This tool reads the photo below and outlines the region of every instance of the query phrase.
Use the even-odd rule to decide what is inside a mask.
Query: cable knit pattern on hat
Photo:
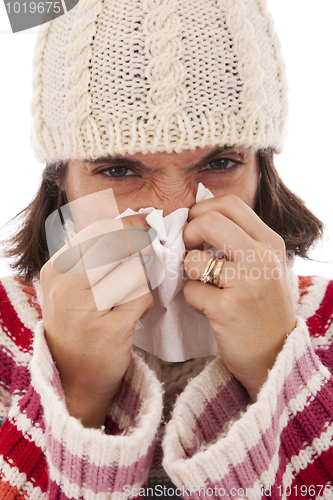
[[[158,116],[162,114],[171,115],[184,108],[186,101],[186,92],[183,84],[185,80],[185,72],[181,59],[183,50],[180,38],[181,28],[179,18],[176,13],[177,5],[177,0],[172,0],[162,3],[159,0],[154,2],[147,0],[144,3],[144,10],[146,10],[147,14],[143,24],[143,31],[146,36],[145,51],[151,58],[145,72],[147,79],[153,84],[147,96],[147,105],[153,109],[152,114]]]
[[[88,159],[117,154],[180,152],[190,149],[228,145],[263,148],[270,147],[280,151],[283,143],[287,108],[285,72],[278,41],[264,0],[198,0],[191,2],[184,0],[81,0],[71,11],[44,26],[37,43],[35,58],[32,113],[33,117],[32,144],[38,160],[50,162],[71,159]]]

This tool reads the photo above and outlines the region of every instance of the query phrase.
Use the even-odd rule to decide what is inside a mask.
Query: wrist
[[[89,428],[99,428],[105,424],[106,417],[108,413],[110,405],[118,390],[121,384],[121,380],[117,385],[110,389],[108,393],[103,395],[93,394],[87,391],[79,391],[72,388],[64,388],[66,404],[66,408],[70,415],[79,420],[80,420],[83,426]]]

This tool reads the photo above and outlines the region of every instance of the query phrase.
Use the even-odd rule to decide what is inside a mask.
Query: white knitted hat
[[[287,89],[284,66],[280,51],[280,45],[264,0],[81,0],[70,12],[43,26],[37,41],[35,55],[32,111],[33,117],[32,145],[38,160],[49,162],[71,159],[92,159],[117,154],[168,152],[179,152],[200,147],[230,145],[261,148],[272,147],[278,152],[282,148],[287,112]]]

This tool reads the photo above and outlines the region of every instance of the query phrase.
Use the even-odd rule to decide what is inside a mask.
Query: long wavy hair
[[[40,270],[49,258],[45,229],[45,222],[48,216],[67,202],[66,196],[62,187],[66,176],[67,163],[62,162],[55,164],[48,164],[44,170],[41,185],[35,197],[27,207],[14,217],[11,222],[17,221],[19,225],[18,231],[3,243],[3,255],[10,259],[10,266],[19,277],[26,283],[38,278]],[[307,209],[302,200],[289,190],[279,177],[274,164],[274,152],[270,149],[258,150],[258,159],[260,175],[256,202],[254,210],[263,221],[284,239],[287,252],[307,259],[309,249],[323,234],[323,223]]]

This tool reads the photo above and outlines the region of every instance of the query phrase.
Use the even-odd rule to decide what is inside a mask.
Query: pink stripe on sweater
[[[78,499],[76,499],[72,497],[70,498],[65,495],[61,490],[59,486],[53,481],[50,481],[49,486],[49,490],[48,494],[49,496],[49,500],[85,500],[83,496]],[[137,497],[132,497],[131,500],[141,500],[144,498],[141,496],[135,496]],[[143,484],[142,488],[146,488],[145,484],[144,486]],[[124,499],[127,498],[124,494]]]
[[[310,379],[319,368],[320,366],[320,362],[313,349],[312,345],[306,347],[306,350],[302,355],[295,363],[291,372],[285,381],[284,388],[286,402],[289,403],[291,399],[294,399],[302,388],[307,384]]]
[[[124,413],[126,415],[130,418],[135,426],[135,419],[139,412],[141,404],[142,403],[140,397],[139,393],[134,389],[128,380],[124,378],[121,384],[120,388],[115,397],[113,401]]]
[[[242,409],[244,403],[248,398],[245,388],[234,378],[233,378],[217,392],[216,396],[206,405],[203,413],[197,418],[193,432],[194,449],[186,449],[186,454],[189,456],[193,456],[204,442],[210,442],[215,440],[223,427],[236,413]]]
[[[272,458],[276,451],[275,437],[277,436],[278,430],[279,419],[287,403],[299,393],[300,390],[308,381],[312,377],[319,365],[319,361],[315,355],[311,346],[309,346],[300,358],[296,362],[291,372],[285,381],[284,387],[278,396],[277,405],[275,412],[272,416],[272,421],[271,425],[264,433],[256,445],[251,448],[241,464],[237,465],[219,481],[209,484],[209,487],[225,488],[230,491],[231,488],[252,488],[256,480],[269,466]],[[252,464],[256,464],[256,469],[255,471]]]
[[[242,392],[237,381],[231,380],[209,403],[203,414],[198,417],[193,433],[193,448],[188,448],[184,451],[188,457],[193,456],[203,443],[208,443],[216,440],[224,425],[241,407],[242,402],[242,395],[244,399],[246,394]],[[319,365],[319,360],[310,346],[297,361],[290,374],[286,379],[284,389],[288,402],[295,397],[299,391],[307,382],[314,372],[314,368],[318,369]],[[229,400],[233,394],[237,394],[235,402]],[[309,364],[314,367],[312,371],[309,368]],[[230,403],[226,408],[226,402]],[[236,405],[232,408],[233,403]]]
[[[108,492],[111,486],[113,491],[123,491],[124,486],[142,482],[143,475],[149,468],[151,461],[153,446],[151,445],[145,455],[141,457],[130,466],[119,466],[116,461],[111,466],[105,465],[97,466],[86,459],[81,458],[71,454],[62,443],[52,437],[50,429],[46,428],[47,447],[51,456],[51,461],[54,466],[65,475],[68,480],[74,484],[88,488],[96,494],[102,492]]]
[[[61,382],[59,373],[56,367],[55,363],[52,364],[53,376],[51,382],[50,380],[51,385],[55,388],[61,400],[65,401],[65,398],[62,385]]]
[[[72,497],[68,497],[62,492],[60,488],[56,482],[50,480],[48,486],[48,499],[51,500],[79,500]]]
[[[46,430],[45,429],[43,414],[43,410],[42,408],[39,394],[38,394],[31,385],[28,390],[24,396],[19,400],[18,405],[22,413],[26,415],[28,419],[30,419],[33,424],[38,424],[42,430]]]

